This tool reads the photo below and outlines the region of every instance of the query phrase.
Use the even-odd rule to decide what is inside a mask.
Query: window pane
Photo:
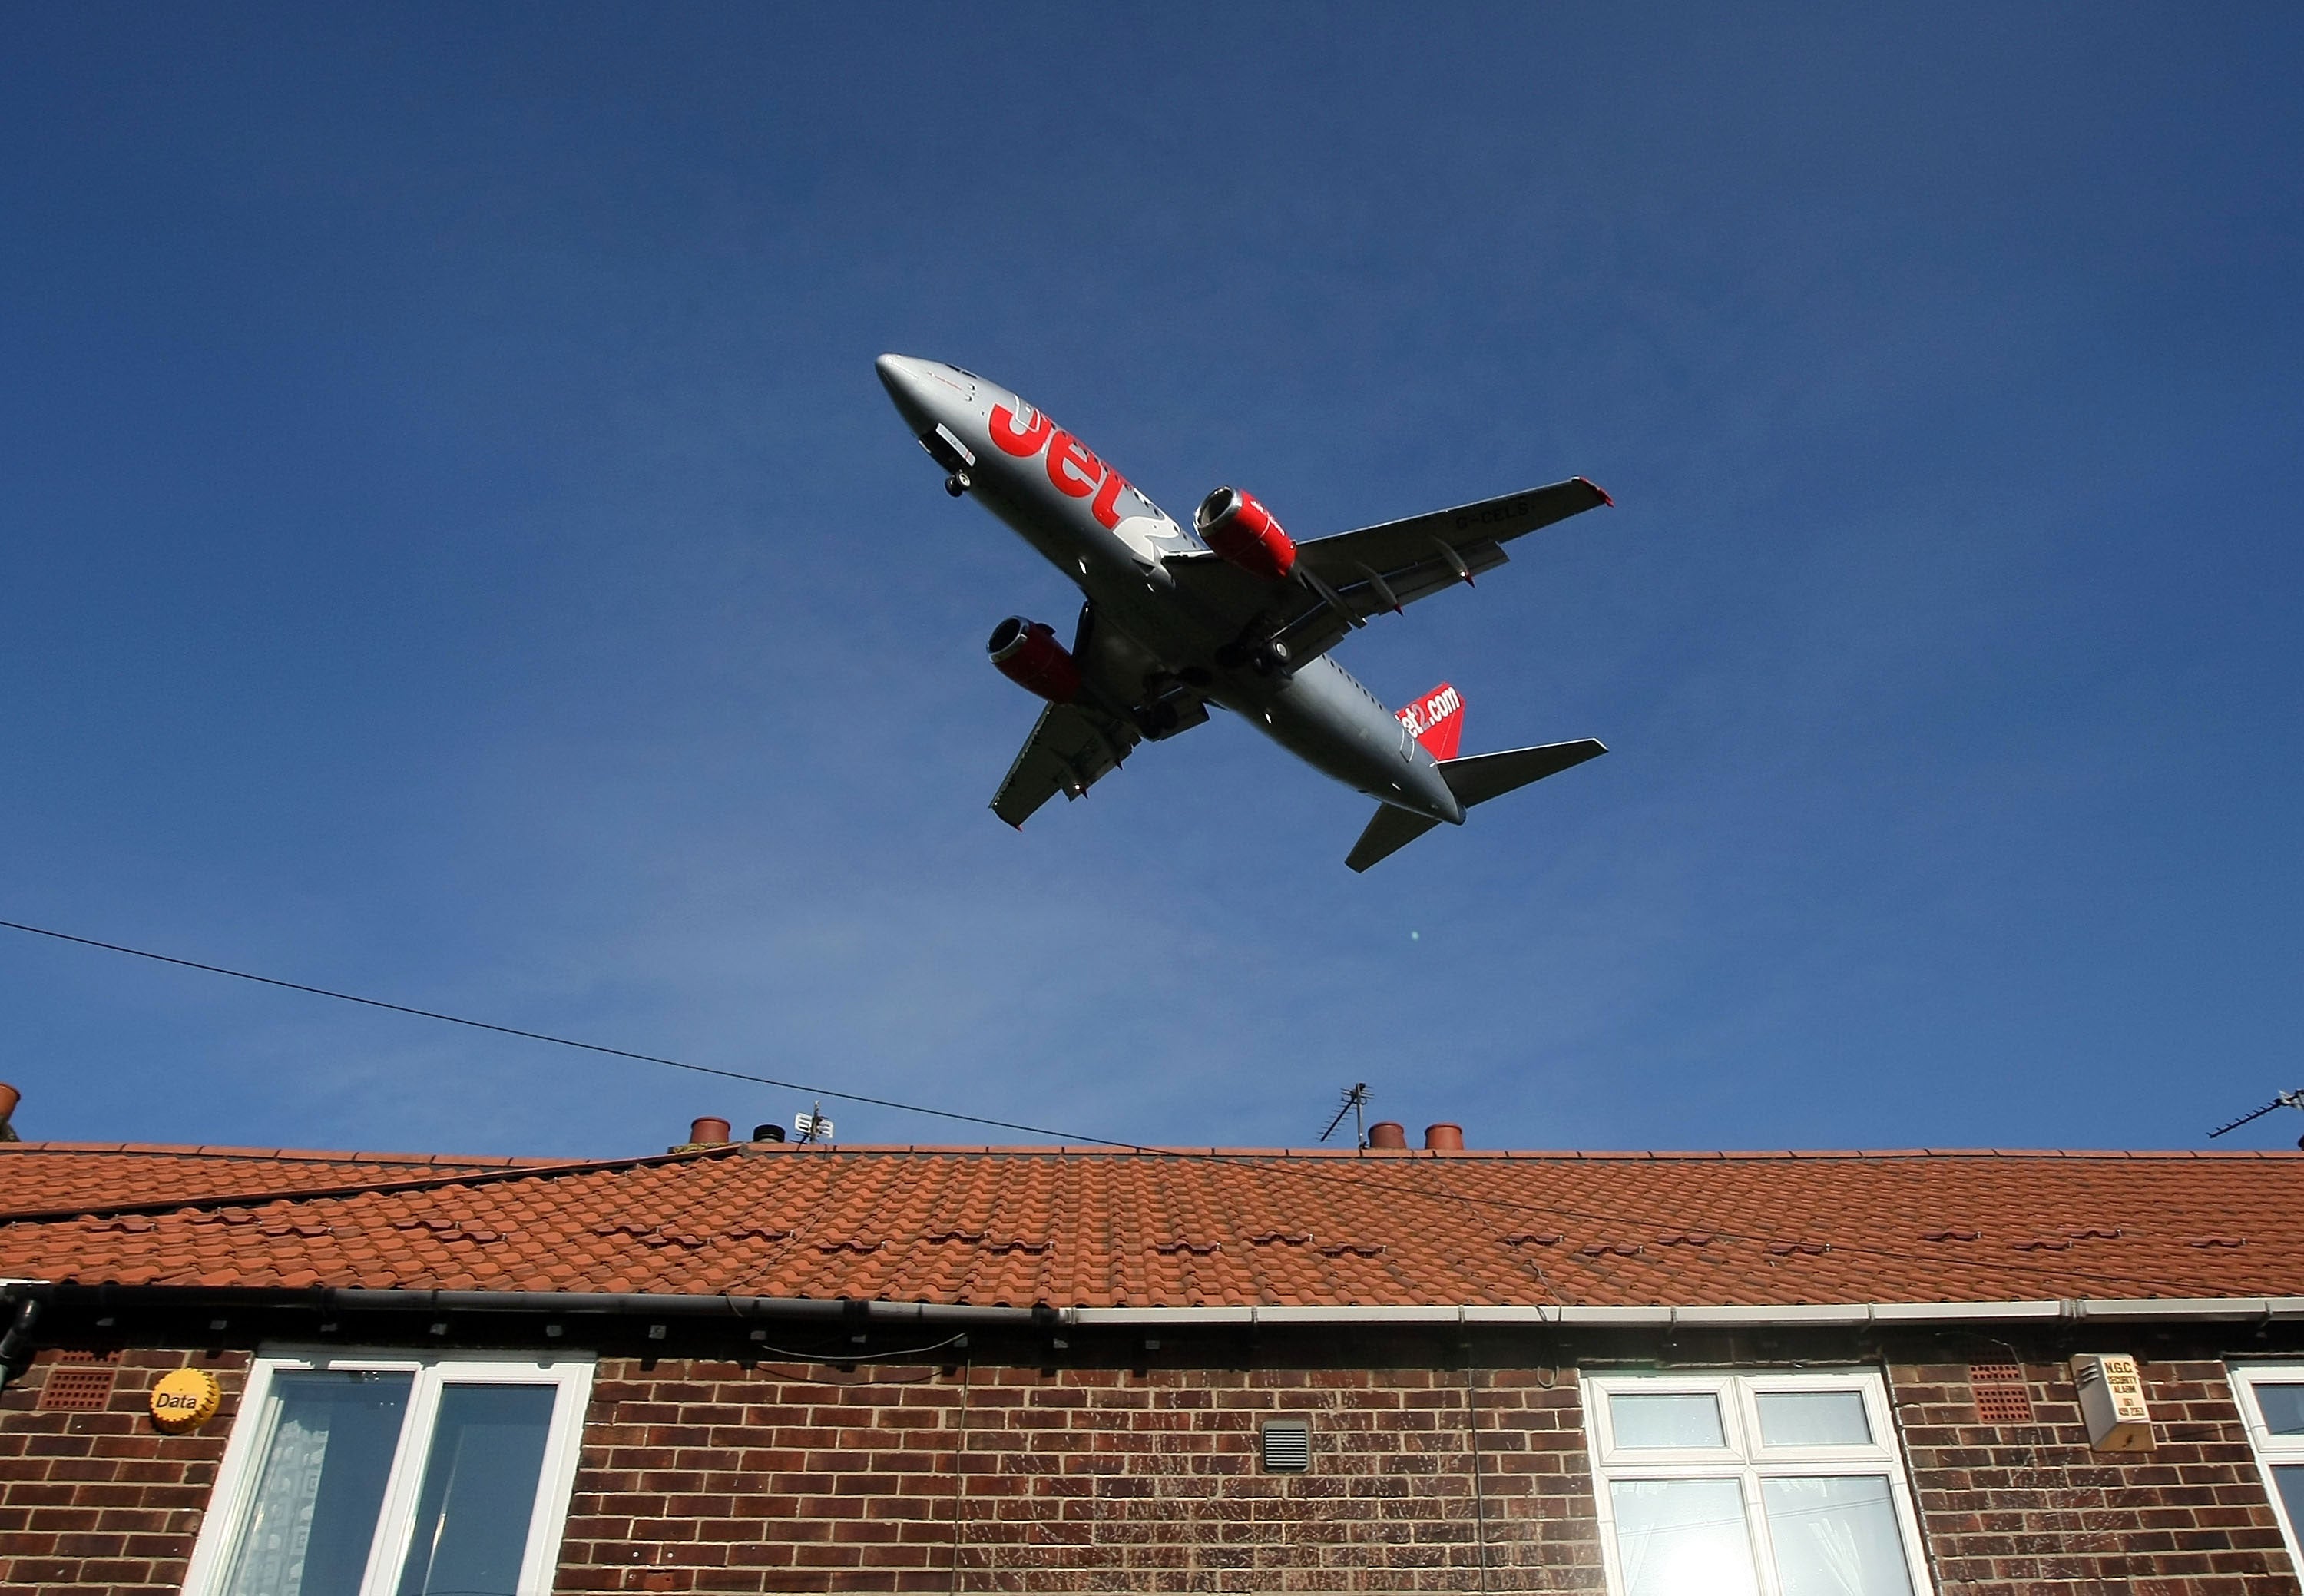
[[[1757,1398],[1764,1444],[1769,1447],[1851,1446],[1868,1445],[1872,1440],[1861,1393],[1856,1391],[1763,1392]]]
[[[1723,1447],[1726,1445],[1717,1399],[1709,1392],[1634,1394],[1617,1392],[1608,1397],[1615,1446],[1625,1448]]]
[[[1886,1478],[1879,1476],[1764,1480],[1762,1488],[1783,1596],[1911,1596],[1911,1586]]]
[[[1611,1481],[1610,1491],[1625,1596],[1753,1596],[1757,1584],[1739,1483],[1732,1480]]]
[[[414,1530],[398,1592],[405,1596],[516,1596],[557,1388],[540,1385],[449,1384],[444,1387],[420,1489]]]
[[[2300,1535],[2304,1535],[2304,1467],[2288,1465],[2276,1467],[2272,1471],[2291,1527]]]
[[[226,1596],[356,1596],[367,1563],[412,1381],[410,1373],[294,1371],[275,1375],[270,1397],[277,1417],[257,1476],[250,1507],[224,1588]]]
[[[2257,1383],[2253,1388],[2267,1430],[2274,1435],[2304,1435],[2304,1385]]]

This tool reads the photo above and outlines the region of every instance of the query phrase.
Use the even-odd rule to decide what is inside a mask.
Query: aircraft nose
[[[894,353],[884,353],[876,361],[876,369],[894,406],[916,432],[928,430],[935,425],[936,418],[928,398],[928,362]]]

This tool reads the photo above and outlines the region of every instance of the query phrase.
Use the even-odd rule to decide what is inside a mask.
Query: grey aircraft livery
[[[1607,751],[1590,739],[1458,758],[1463,702],[1446,683],[1395,714],[1327,655],[1367,619],[1473,579],[1506,562],[1504,542],[1613,500],[1584,478],[1297,543],[1253,496],[1221,487],[1202,501],[1188,532],[1065,429],[1010,392],[953,365],[888,353],[876,362],[882,384],[956,497],[973,493],[1086,594],[1069,651],[1046,624],[1010,616],[989,637],[991,662],[1047,704],[991,803],[998,817],[1018,827],[1057,791],[1077,799],[1144,740],[1161,741],[1207,721],[1210,703],[1241,716],[1300,760],[1380,802],[1346,862],[1362,871],[1442,822],[1462,824],[1467,809]]]

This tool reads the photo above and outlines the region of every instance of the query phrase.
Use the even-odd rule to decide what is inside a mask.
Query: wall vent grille
[[[2032,1424],[2035,1421],[2029,1384],[2019,1363],[1980,1363],[1970,1365],[1971,1391],[1979,1421],[1992,1425]]]
[[[1270,1421],[1262,1427],[1262,1456],[1264,1470],[1272,1473],[1307,1473],[1310,1463],[1309,1423],[1302,1421]]]
[[[52,1367],[46,1380],[37,1406],[45,1411],[89,1412],[101,1411],[107,1406],[114,1387],[115,1371],[107,1367]]]

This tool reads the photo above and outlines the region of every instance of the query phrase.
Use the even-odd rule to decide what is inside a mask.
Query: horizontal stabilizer
[[[1348,867],[1360,873],[1421,836],[1439,823],[1436,819],[1387,804],[1380,805],[1346,859]]]
[[[1461,804],[1468,809],[1609,751],[1598,740],[1585,740],[1440,760],[1436,767]],[[1348,867],[1361,872],[1436,827],[1437,820],[1386,804],[1380,807],[1347,857]]]
[[[1586,739],[1561,743],[1506,751],[1441,761],[1437,768],[1456,798],[1468,809],[1609,751],[1598,740]]]

